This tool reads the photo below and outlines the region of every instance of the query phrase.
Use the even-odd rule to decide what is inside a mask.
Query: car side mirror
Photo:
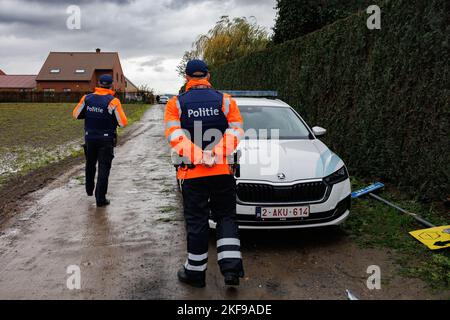
[[[325,135],[327,130],[321,127],[317,126],[316,126],[312,128],[312,130],[315,136],[321,136]]]

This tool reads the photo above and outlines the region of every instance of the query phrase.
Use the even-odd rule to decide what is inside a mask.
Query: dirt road
[[[174,178],[174,170],[169,161],[169,150],[163,135],[163,106],[153,106],[135,126],[128,141],[117,149],[110,180],[109,197],[112,201],[111,207],[96,209],[94,198],[85,197],[83,182],[83,164],[77,165],[46,187],[32,194],[22,205],[21,213],[12,218],[0,227],[0,299],[26,298],[41,299],[261,299],[346,299],[345,289],[349,289],[361,299],[392,299],[435,298],[422,281],[397,277],[391,253],[373,249],[361,249],[349,241],[343,233],[335,229],[283,232],[242,232],[243,253],[246,275],[238,289],[226,289],[216,263],[213,234],[210,243],[210,257],[206,289],[194,289],[179,283],[176,278],[176,271],[185,260],[185,235],[180,198]],[[371,265],[381,266],[382,290],[371,290],[366,288],[367,268]],[[70,265],[79,266],[81,271],[81,289],[69,290],[65,284],[69,275],[65,272]]]

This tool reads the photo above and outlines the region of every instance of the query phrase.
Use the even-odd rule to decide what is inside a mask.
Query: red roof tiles
[[[32,89],[36,88],[36,75],[0,75],[0,89]]]

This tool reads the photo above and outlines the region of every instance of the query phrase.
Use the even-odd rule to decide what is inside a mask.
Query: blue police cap
[[[186,70],[185,71],[187,76],[201,78],[206,76],[209,72],[208,67],[204,61],[196,59],[189,61],[186,66]]]
[[[100,84],[103,85],[108,86],[112,84],[113,82],[113,78],[112,76],[108,74],[103,74],[105,75],[100,76],[99,81]]]

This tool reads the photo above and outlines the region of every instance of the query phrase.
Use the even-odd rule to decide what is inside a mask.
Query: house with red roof
[[[99,49],[93,52],[50,52],[36,79],[38,91],[57,92],[85,92],[92,91],[97,84],[101,75],[106,74],[110,74],[114,78],[113,91],[125,92],[126,84],[126,80],[121,65],[118,52],[103,52]]]
[[[36,89],[36,79],[37,75],[9,75],[5,74],[1,69],[0,72],[0,91],[32,91]]]

